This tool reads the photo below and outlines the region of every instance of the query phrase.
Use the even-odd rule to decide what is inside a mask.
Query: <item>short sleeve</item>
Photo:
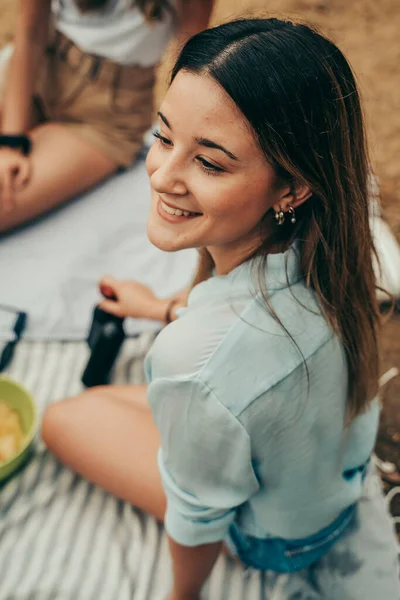
[[[247,432],[235,416],[226,408],[206,385],[199,379],[174,380],[168,379],[157,379],[149,386],[149,397],[154,419],[161,436],[161,447],[158,458],[160,472],[167,498],[167,509],[165,523],[169,535],[181,545],[195,546],[218,541],[224,539],[238,507],[249,499],[258,489],[258,483],[252,466],[250,440]]]

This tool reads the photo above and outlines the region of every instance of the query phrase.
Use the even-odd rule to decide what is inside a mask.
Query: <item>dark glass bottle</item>
[[[124,318],[113,315],[103,310],[96,306],[93,313],[92,323],[90,329],[88,337],[88,345],[91,350],[91,354],[82,376],[82,383],[87,387],[108,384],[111,372],[125,337],[124,326]]]

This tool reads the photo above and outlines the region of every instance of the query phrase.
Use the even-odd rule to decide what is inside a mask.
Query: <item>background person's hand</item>
[[[6,211],[11,210],[15,204],[15,193],[21,190],[29,181],[31,170],[31,165],[30,158],[22,154],[17,150],[4,147],[0,149],[0,206]]]
[[[158,320],[162,320],[165,301],[158,299],[149,287],[138,282],[130,281],[118,280],[110,276],[105,276],[99,283],[100,292],[107,298],[100,303],[100,308],[114,315],[122,317],[145,318]]]

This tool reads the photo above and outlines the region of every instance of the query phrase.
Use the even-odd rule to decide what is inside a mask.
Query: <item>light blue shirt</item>
[[[269,256],[265,273],[267,290],[273,307],[282,324],[271,314],[258,290],[259,258],[241,265],[226,276],[215,276],[193,288],[183,315],[160,333],[146,359],[150,404],[161,438],[159,466],[167,499],[166,528],[171,537],[183,545],[194,546],[224,540],[233,521],[245,534],[261,538],[274,536],[293,540],[311,535],[327,526],[344,510],[360,498],[362,487],[362,468],[373,450],[379,418],[378,402],[374,401],[367,412],[345,427],[348,370],[342,345],[322,314],[314,292],[307,287],[299,269],[298,252],[293,246],[288,252]]]

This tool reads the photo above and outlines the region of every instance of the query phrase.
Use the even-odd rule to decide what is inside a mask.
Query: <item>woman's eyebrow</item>
[[[226,154],[227,156],[233,160],[238,161],[239,159],[232,153],[231,152],[221,145],[216,143],[211,140],[204,138],[195,138],[198,144],[206,147],[220,150]]]
[[[195,138],[196,142],[200,145],[206,147],[220,150],[226,154],[230,159],[237,161],[239,160],[234,154],[221,145],[206,138]],[[162,112],[158,110],[158,116],[167,127],[172,131],[172,128],[168,120]]]
[[[172,129],[169,122],[165,116],[162,112],[158,111],[157,114],[159,117],[167,127],[171,130],[173,130]]]

